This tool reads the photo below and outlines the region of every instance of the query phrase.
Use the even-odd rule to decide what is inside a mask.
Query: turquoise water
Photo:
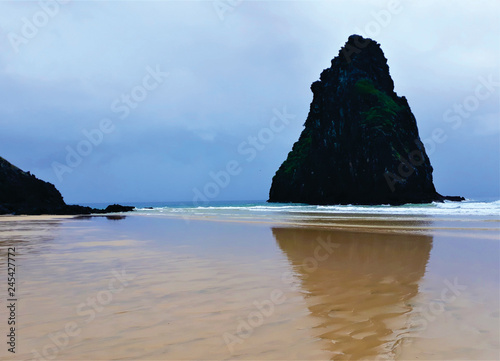
[[[374,206],[341,205],[323,206],[258,202],[216,202],[200,205],[189,203],[159,203],[153,202],[135,204],[137,213],[155,215],[167,214],[188,215],[220,215],[275,216],[280,214],[308,216],[307,215],[324,216],[345,214],[354,215],[377,215],[422,216],[483,217],[495,219],[500,218],[500,200],[487,202],[470,200],[462,202],[451,202],[423,204],[412,204],[397,206],[382,205]]]

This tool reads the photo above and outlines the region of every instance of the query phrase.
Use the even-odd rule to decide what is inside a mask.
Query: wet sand
[[[61,360],[223,360],[229,359],[268,360],[418,360],[499,359],[499,222],[495,220],[452,220],[418,217],[392,219],[343,216],[300,221],[300,217],[266,223],[254,220],[216,219],[209,220],[131,215],[126,217],[0,217],[0,272],[6,274],[6,252],[9,247],[16,247],[17,301],[16,355],[8,354],[6,342],[0,348],[0,358],[16,360],[50,359]],[[0,330],[6,334],[8,313],[5,304],[0,310]],[[0,283],[0,296],[4,302],[7,297],[6,281]]]

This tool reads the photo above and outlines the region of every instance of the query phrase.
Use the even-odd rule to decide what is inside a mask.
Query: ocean
[[[409,204],[397,206],[385,205],[331,205],[327,206],[286,203],[268,203],[264,201],[215,201],[200,205],[189,202],[129,202],[136,207],[134,212],[146,215],[181,215],[209,216],[213,215],[234,216],[255,216],[259,218],[281,215],[298,215],[302,217],[310,215],[338,216],[346,214],[350,215],[377,216],[381,215],[396,216],[441,216],[462,218],[467,217],[500,218],[500,200],[467,200],[462,202],[453,202],[449,201],[424,204]],[[108,203],[88,203],[83,205],[99,208],[105,208]]]

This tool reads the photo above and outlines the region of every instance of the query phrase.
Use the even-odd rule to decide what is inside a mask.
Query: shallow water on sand
[[[462,222],[416,218],[402,223],[382,218],[376,220],[344,219],[342,227],[298,227],[291,224],[269,224],[191,220],[132,215],[122,219],[99,217],[76,219],[3,219],[0,223],[0,272],[6,273],[6,249],[16,247],[18,303],[17,312],[17,353],[9,354],[5,345],[0,348],[0,356],[7,359],[106,360],[276,359],[283,360],[315,359],[320,360],[363,359],[371,360],[412,359],[499,359],[499,249],[498,222]],[[0,331],[7,332],[7,311],[4,306],[0,311]],[[0,285],[0,296],[5,301],[7,285]]]

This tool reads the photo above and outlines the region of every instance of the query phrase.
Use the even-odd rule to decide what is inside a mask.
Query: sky
[[[387,59],[397,94],[406,97],[417,120],[420,134],[434,169],[434,183],[440,194],[465,196],[470,199],[500,198],[500,1],[434,1],[265,1],[227,0],[205,1],[66,1],[47,0],[32,2],[0,1],[0,155],[18,167],[56,185],[67,203],[180,201],[201,202],[208,200],[266,200],[273,176],[302,131],[312,97],[310,87],[353,33],[379,41]]]

